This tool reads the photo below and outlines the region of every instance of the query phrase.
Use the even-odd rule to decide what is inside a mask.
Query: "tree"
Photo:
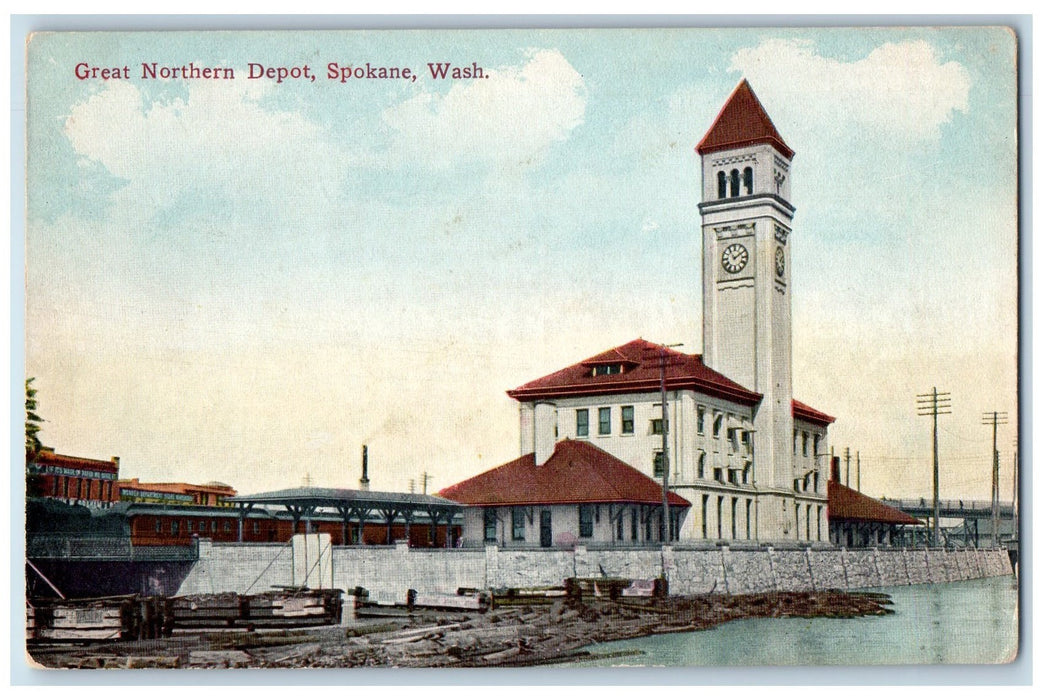
[[[30,456],[34,455],[40,451],[42,444],[39,439],[38,434],[41,428],[40,423],[45,422],[36,414],[37,406],[36,396],[37,390],[31,386],[35,378],[31,377],[26,380],[25,384],[26,392],[25,407],[26,411],[25,430],[25,441],[26,453]]]

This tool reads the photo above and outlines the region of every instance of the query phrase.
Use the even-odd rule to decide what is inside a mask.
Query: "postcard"
[[[914,27],[80,32],[35,32],[26,43],[25,399],[26,657],[37,669],[160,669],[852,666],[1009,663],[1018,657],[1019,192],[1018,34],[1003,25]]]

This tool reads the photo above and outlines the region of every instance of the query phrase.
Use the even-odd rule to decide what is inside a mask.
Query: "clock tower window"
[[[738,197],[739,195],[740,176],[737,168],[730,171],[730,197]]]
[[[743,172],[743,184],[746,194],[749,195],[753,193],[753,171],[752,167],[746,167]]]
[[[723,171],[718,171],[717,175],[718,199],[722,199],[727,198],[727,174]]]

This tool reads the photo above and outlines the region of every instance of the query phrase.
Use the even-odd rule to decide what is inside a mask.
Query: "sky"
[[[930,496],[931,421],[916,415],[915,396],[935,388],[952,393],[952,414],[938,420],[942,497],[989,498],[992,432],[982,421],[984,411],[1006,411],[1010,424],[1000,427],[1001,495],[1009,499],[1017,414],[1017,167],[1015,39],[1005,28],[904,29],[614,30],[37,34],[29,45],[27,75],[26,373],[35,379],[44,443],[67,455],[121,458],[121,475],[148,481],[222,481],[245,493],[303,485],[354,488],[366,443],[373,489],[406,491],[427,472],[432,492],[519,456],[517,405],[504,391],[638,337],[701,353],[700,164],[694,148],[737,83],[746,77],[795,155],[791,171],[794,397],[836,417],[829,441],[860,455],[862,490],[874,496]],[[145,80],[141,63],[232,67],[236,80]],[[410,67],[418,80],[326,79],[329,64]],[[309,66],[316,80],[250,80],[248,66]],[[431,79],[427,63],[482,66],[486,79]],[[77,79],[80,64],[129,70],[129,79]]]

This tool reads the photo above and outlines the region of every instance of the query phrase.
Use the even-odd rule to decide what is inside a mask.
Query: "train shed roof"
[[[416,515],[446,518],[462,512],[462,505],[448,499],[424,494],[313,487],[302,487],[224,498],[225,503],[233,503],[246,510],[259,506],[282,506],[295,515],[314,512],[319,508],[334,509],[346,516],[351,513],[362,514],[374,511],[408,517]]]

